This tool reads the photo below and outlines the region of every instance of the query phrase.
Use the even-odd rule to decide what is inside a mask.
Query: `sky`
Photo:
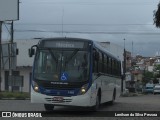
[[[61,37],[74,37],[92,39],[98,41],[105,42],[107,41],[112,42],[124,47],[124,38],[125,40],[125,47],[127,50],[132,52],[132,47],[134,56],[138,54],[145,56],[155,56],[156,52],[160,52],[160,29],[156,28],[153,24],[153,11],[157,9],[157,6],[160,0],[97,0],[20,0],[20,13],[19,20],[14,22],[14,39],[29,39],[38,38]],[[9,34],[5,25],[3,31],[3,39],[9,39]],[[133,41],[133,47],[131,46]]]

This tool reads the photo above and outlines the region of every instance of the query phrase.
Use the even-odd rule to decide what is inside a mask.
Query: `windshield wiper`
[[[48,49],[52,57],[55,61],[57,64],[58,62],[58,60],[55,56],[51,50],[52,49]]]
[[[56,71],[58,67],[57,68],[58,64],[58,58],[56,58],[51,49],[48,48],[49,52],[54,60],[55,60],[56,64]]]
[[[80,49],[77,49],[73,51],[73,52],[65,62],[65,67],[67,63],[68,64],[69,61],[76,55],[79,50]]]

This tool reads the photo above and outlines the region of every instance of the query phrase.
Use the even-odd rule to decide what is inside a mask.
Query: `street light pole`
[[[126,67],[126,56],[125,43],[125,38],[124,41],[124,69],[123,67],[124,71],[123,74],[124,72],[124,79],[125,79]]]

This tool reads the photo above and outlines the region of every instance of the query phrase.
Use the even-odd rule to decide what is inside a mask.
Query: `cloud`
[[[142,54],[146,56],[151,56],[159,49],[158,45],[160,44],[159,37],[160,29],[155,28],[153,24],[153,10],[157,8],[158,1],[156,0],[151,1],[141,0],[134,0],[136,1],[128,0],[121,0],[121,2],[114,0],[99,0],[101,1],[94,0],[66,0],[50,0],[23,0],[20,6],[20,20],[15,22],[17,23],[14,25],[15,33],[15,39],[31,39],[37,37],[61,37],[64,30],[63,36],[72,37],[76,37],[96,40],[97,41],[109,41],[123,46],[125,37],[126,41],[126,48],[131,52],[132,42],[133,40],[134,44],[134,49],[135,53]],[[7,37],[7,34],[3,36]],[[63,25],[63,30],[62,29],[62,23]]]

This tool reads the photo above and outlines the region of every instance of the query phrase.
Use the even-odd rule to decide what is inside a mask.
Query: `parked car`
[[[153,93],[155,94],[160,93],[160,84],[156,85],[154,87]]]
[[[144,90],[142,91],[145,93],[153,93],[154,85],[155,84],[147,83]]]

